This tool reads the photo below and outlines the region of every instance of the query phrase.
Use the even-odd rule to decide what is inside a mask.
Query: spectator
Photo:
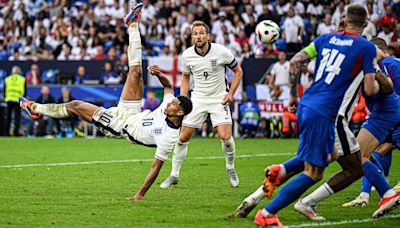
[[[258,138],[265,138],[269,137],[270,134],[271,136],[270,124],[268,119],[262,118],[259,123],[259,125],[256,131],[255,137]]]
[[[318,25],[316,33],[318,37],[319,36],[324,34],[328,34],[336,31],[336,26],[331,23],[332,19],[332,16],[330,14],[326,14],[324,18],[324,21],[322,22]]]
[[[370,40],[375,37],[376,37],[377,33],[375,24],[370,21],[367,21],[367,25],[364,29],[362,35],[363,36],[368,40]]]
[[[13,66],[12,70],[12,74],[5,78],[4,95],[4,99],[7,104],[7,116],[6,135],[19,136],[19,132],[20,120],[21,110],[19,106],[19,98],[26,96],[26,82],[25,78],[21,74],[21,69],[17,66]],[[14,128],[12,133],[11,131],[11,124],[12,116],[14,116]]]
[[[159,99],[155,96],[155,94],[153,90],[147,90],[146,95],[145,102],[144,100],[143,110],[149,109],[149,110],[153,111],[158,108],[161,103]]]
[[[62,51],[60,55],[58,55],[57,60],[62,61],[70,60],[74,59],[73,55],[71,53],[71,47],[69,45],[65,44],[64,44],[62,48]]]
[[[268,5],[269,4],[263,4],[262,7],[262,15],[261,13],[258,17],[257,23],[259,23],[264,20],[269,20],[273,21],[278,24],[279,23],[279,19],[278,18],[273,11],[271,11]]]
[[[400,57],[400,23],[397,23],[395,29],[393,33],[394,33],[390,40],[389,47],[393,48],[394,50],[394,54],[396,57]]]
[[[270,81],[270,86],[288,86],[289,84],[289,62],[286,58],[286,53],[282,51],[281,50],[278,54],[278,62],[274,63],[272,66],[270,73],[271,80]]]
[[[377,37],[382,39],[385,40],[386,44],[389,44],[394,34],[391,30],[391,26],[390,28],[389,25],[385,24],[383,24],[382,31],[378,33]]]
[[[393,14],[393,9],[391,5],[389,4],[388,4],[385,9],[386,11],[385,15],[381,18],[379,26],[383,28],[385,25],[390,28],[396,27],[395,26],[398,21],[398,17],[397,16]]]
[[[7,59],[10,61],[25,61],[26,59],[24,55],[23,57],[20,53],[19,49],[14,49],[11,56]]]
[[[36,86],[41,83],[41,78],[40,74],[39,67],[37,64],[33,64],[31,65],[31,69],[26,75],[26,83],[27,85],[31,85]]]
[[[342,18],[344,17],[345,13],[345,3],[342,1],[341,0],[338,4],[338,5],[335,10],[332,16],[332,21],[335,26],[338,26]]]
[[[291,53],[295,53],[301,50],[301,42],[302,41],[301,37],[304,31],[304,25],[303,20],[300,16],[296,15],[294,10],[293,7],[290,7],[285,20],[282,27],[283,31],[282,32],[282,36],[285,41],[286,41],[287,48],[287,52]]]
[[[104,52],[104,47],[100,45],[99,45],[97,46],[96,47],[96,53],[92,58],[92,60],[104,60],[108,57],[107,56]]]
[[[323,7],[320,2],[319,0],[313,0],[312,2],[308,4],[306,12],[307,14],[312,15],[321,16],[323,13]],[[340,15],[339,19],[340,19],[342,15]]]
[[[299,80],[300,80],[300,84],[302,89],[302,93],[304,93],[311,85],[313,80],[313,76],[308,70],[308,65],[306,64],[302,64],[301,67],[301,72]]]
[[[254,11],[254,9],[252,5],[251,4],[247,4],[246,6],[245,4],[245,12],[242,13],[241,16],[245,24],[248,24],[250,21],[250,16],[253,16],[254,20],[257,21],[258,16]]]
[[[238,35],[235,39],[235,42],[239,44],[241,48],[243,48],[245,44],[249,44],[249,39],[250,38],[246,37],[245,31],[244,30],[240,30]]]
[[[121,55],[120,61],[117,64],[117,68],[116,66],[117,72],[117,74],[120,79],[121,77],[121,83],[124,83],[127,77],[129,70],[128,62],[128,58],[127,54],[123,53],[125,54]]]
[[[63,136],[69,138],[71,138],[74,131],[74,127],[75,127],[77,121],[77,117],[67,117],[69,118],[61,119],[57,119],[56,122],[56,126],[58,134],[57,133],[58,137],[62,137]],[[58,104],[70,102],[71,101],[76,99],[71,96],[70,90],[66,87],[61,88],[61,96],[58,100],[57,102]]]
[[[30,119],[32,121],[30,125],[31,126],[35,126],[35,128],[39,128],[39,130],[33,130],[33,132],[36,136],[46,135],[44,136],[48,137],[53,137],[54,119],[50,117],[46,116],[41,116],[40,119],[34,120],[39,122],[35,122]],[[50,94],[50,90],[48,86],[42,86],[41,89],[41,94],[36,100],[37,104],[38,103],[44,104],[55,103],[55,98]],[[46,132],[42,132],[42,128],[44,128]],[[29,130],[29,134],[31,134],[32,130]]]
[[[227,29],[227,32],[231,32],[235,30],[234,29],[232,24],[228,19],[227,21],[227,16],[225,12],[223,11],[221,11],[218,13],[219,19],[215,21],[212,25],[212,33],[218,35],[216,36],[221,35],[223,34],[218,34],[222,32],[222,28],[224,25]]]
[[[253,34],[257,25],[256,22],[255,18],[253,16],[249,16],[249,23],[245,25],[245,30],[244,28],[246,36],[249,37],[250,37],[252,33]]]
[[[209,12],[204,6],[200,4],[197,8],[197,14],[195,14],[196,16],[195,20],[201,20],[205,23],[210,27],[211,27],[211,18]]]
[[[244,30],[245,26],[241,17],[239,14],[234,14],[233,18],[234,34],[237,35],[238,35],[241,30]],[[244,34],[245,36],[247,35],[245,34]]]
[[[144,22],[149,21],[153,18],[155,18],[156,12],[156,10],[154,6],[150,4],[150,1],[148,0],[143,0],[143,3],[144,5],[141,11],[141,17]]]
[[[113,71],[112,65],[110,62],[106,62],[104,65],[104,70],[101,74],[100,77],[101,81],[105,84],[116,84],[120,83],[121,79],[121,77],[120,79],[114,70]]]
[[[114,61],[118,59],[117,51],[116,51],[115,47],[110,47],[107,53],[107,60],[110,61]]]
[[[83,84],[85,80],[89,80],[90,79],[89,75],[86,74],[86,70],[84,66],[82,66],[82,65],[78,67],[77,72],[75,75],[74,84],[76,85]]]

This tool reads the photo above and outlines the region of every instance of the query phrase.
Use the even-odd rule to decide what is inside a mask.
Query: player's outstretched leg
[[[29,115],[33,118],[37,118],[41,115],[52,117],[57,119],[61,119],[73,116],[77,116],[84,120],[84,121],[91,122],[93,115],[99,107],[95,105],[85,102],[77,100],[72,101],[67,103],[59,104],[42,104],[36,103],[25,98],[21,97],[19,101],[20,101],[20,107],[26,111],[27,111]]]
[[[140,18],[140,12],[143,7],[143,3],[138,3],[131,8],[131,12],[126,16],[124,20],[128,27],[129,43],[128,50],[129,70],[127,78],[122,91],[118,107],[123,107],[129,110],[134,109],[141,111],[141,104],[143,93],[142,63],[142,50],[141,39],[138,22]]]
[[[186,157],[188,149],[188,145],[191,138],[196,129],[191,127],[183,126],[181,130],[180,136],[178,141],[176,145],[175,146],[173,155],[172,160],[172,168],[170,176],[164,181],[163,181],[159,187],[163,189],[172,187],[178,184],[179,180],[180,170],[182,166],[182,164]]]

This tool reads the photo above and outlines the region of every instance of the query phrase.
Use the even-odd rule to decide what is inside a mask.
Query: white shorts
[[[342,116],[339,115],[337,118],[335,132],[335,145],[338,151],[338,155],[341,156],[351,154],[356,152],[360,150],[360,147],[358,142],[352,131],[350,130],[349,125],[347,119]]]
[[[220,99],[219,101],[213,100],[202,100],[192,99],[193,108],[191,112],[184,118],[182,125],[185,126],[199,129],[207,118],[207,115],[210,114],[211,121],[214,128],[215,127],[224,124],[232,125],[231,111],[230,110],[229,105],[222,105]]]
[[[95,112],[92,117],[92,122],[105,136],[110,137],[119,138],[123,137],[127,139],[132,142],[136,142],[131,138],[138,134],[139,126],[141,124],[131,124],[136,122],[140,123],[143,118],[143,113],[136,110],[131,110],[129,111],[124,108],[114,107],[107,109],[100,107]],[[128,118],[130,125],[127,124]]]

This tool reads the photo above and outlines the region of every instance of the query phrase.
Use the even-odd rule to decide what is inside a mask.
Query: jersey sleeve
[[[188,65],[187,64],[185,55],[182,55],[181,66],[182,73],[186,74],[190,74],[190,69]]]
[[[179,132],[170,132],[160,136],[160,137],[157,141],[157,147],[156,152],[154,156],[155,158],[160,160],[162,161],[166,161],[173,148],[174,147],[179,136]]]
[[[376,69],[377,65],[378,67],[376,56],[376,49],[374,45],[368,41],[365,41],[366,46],[362,49],[364,50],[363,55],[363,69],[364,75],[370,73],[375,73],[380,68]]]
[[[234,56],[230,50],[224,47],[223,49],[224,49],[222,53],[222,63],[224,64],[231,69],[234,69],[238,64]]]

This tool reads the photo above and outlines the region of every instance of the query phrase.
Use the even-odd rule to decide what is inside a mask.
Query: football
[[[255,31],[261,43],[266,44],[272,43],[279,39],[281,30],[279,26],[274,22],[270,20],[263,20],[265,21],[261,21],[256,27]]]

